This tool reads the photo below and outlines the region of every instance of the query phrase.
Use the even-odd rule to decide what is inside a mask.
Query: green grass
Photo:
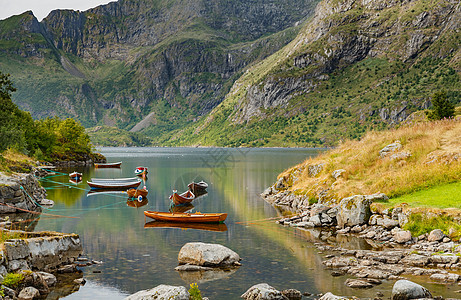
[[[443,231],[444,234],[448,235],[455,240],[459,240],[461,233],[461,225],[455,220],[450,216],[444,216],[444,215],[432,217],[428,217],[424,214],[411,214],[409,221],[403,228],[410,231],[413,236],[418,236],[422,234],[428,233],[435,229],[439,229]],[[453,234],[449,235],[451,229]]]
[[[433,207],[442,209],[447,208],[454,208],[461,209],[461,182],[457,182],[455,183],[447,184],[438,186],[415,192],[395,198],[391,198],[389,201],[389,205],[393,206],[397,205],[401,203],[407,203],[411,207]]]

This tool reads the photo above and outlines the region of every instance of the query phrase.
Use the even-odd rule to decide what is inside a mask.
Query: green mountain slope
[[[444,89],[452,102],[459,103],[461,98],[460,74],[461,70],[461,9],[459,3],[447,0],[417,0],[405,2],[377,0],[363,2],[344,0],[327,0],[320,3],[312,20],[308,22],[292,42],[276,53],[247,70],[235,83],[223,102],[206,117],[193,126],[177,131],[175,135],[159,137],[158,142],[162,144],[240,146],[330,146],[345,138],[359,138],[366,130],[384,128],[398,124],[414,111],[430,106],[430,96],[436,91]]]
[[[56,10],[40,22],[29,12],[0,21],[0,70],[10,74],[18,90],[13,96],[13,100],[23,109],[30,111],[34,118],[53,116],[77,118],[86,127],[100,125],[113,126],[123,130],[139,131],[150,136],[168,135],[171,131],[193,123],[221,103],[233,83],[247,66],[259,61],[278,50],[294,38],[299,30],[299,26],[312,12],[317,0],[288,1],[272,0],[243,1],[175,0],[120,0],[83,12]]]

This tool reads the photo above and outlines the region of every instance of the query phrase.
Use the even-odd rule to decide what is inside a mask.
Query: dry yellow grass
[[[301,169],[302,173],[290,189],[299,194],[317,195],[321,191],[328,190],[329,199],[339,199],[356,194],[370,194],[382,192],[391,197],[408,193],[432,186],[461,180],[461,119],[419,123],[384,132],[371,132],[359,141],[346,141],[338,147],[319,156],[308,160],[282,173],[279,177],[284,177],[291,183],[290,175],[297,169]],[[400,141],[402,148],[382,158],[379,153],[382,148],[396,141]],[[309,176],[308,167],[318,164],[324,164],[321,172],[315,176]],[[342,176],[336,179],[332,176],[332,172],[339,169],[347,170]],[[411,156],[395,159],[390,158],[394,154],[404,154],[405,152]]]

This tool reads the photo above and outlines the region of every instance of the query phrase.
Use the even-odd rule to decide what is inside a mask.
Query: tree
[[[451,103],[447,98],[447,93],[444,91],[438,91],[432,95],[432,100],[431,100],[433,107],[432,114],[431,112],[430,118],[439,120],[440,119],[453,117],[455,112],[454,108],[454,104]]]

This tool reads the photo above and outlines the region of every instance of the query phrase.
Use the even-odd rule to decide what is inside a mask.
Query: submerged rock
[[[185,244],[181,249],[178,255],[179,264],[187,264],[203,266],[219,266],[240,265],[240,257],[237,253],[226,247],[218,244],[209,244],[198,242],[194,242]]]
[[[337,296],[333,294],[330,292],[329,292],[325,294],[320,298],[318,299],[321,300],[346,300],[349,299],[344,297],[338,296]]]

